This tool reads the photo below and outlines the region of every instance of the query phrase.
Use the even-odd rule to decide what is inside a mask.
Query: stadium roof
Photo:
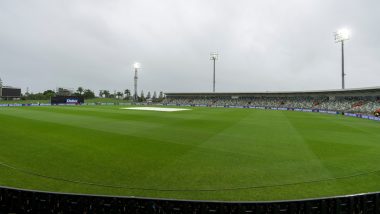
[[[367,88],[358,88],[346,89],[324,90],[300,91],[275,91],[253,92],[214,92],[216,93],[208,92],[171,92],[165,93],[167,97],[174,96],[244,96],[297,96],[301,95],[308,96],[318,96],[322,95],[327,96],[355,96],[359,95],[363,96],[367,95],[372,96],[380,96],[380,87],[371,87]]]

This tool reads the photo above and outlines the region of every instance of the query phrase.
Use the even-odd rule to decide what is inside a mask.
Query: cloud
[[[353,30],[353,37],[346,45],[347,87],[367,87],[380,85],[379,75],[380,61],[376,59],[380,54],[380,47],[376,41],[380,34],[378,27],[380,2],[374,0],[362,1],[347,0],[325,1],[312,0],[308,1],[297,0],[283,1],[274,0],[262,1],[249,1],[245,0],[231,1],[138,0],[118,1],[23,1],[5,0],[0,3],[0,76],[5,84],[39,91],[63,86],[74,88],[81,86],[97,91],[102,89],[115,90],[133,89],[133,62],[139,61],[143,66],[139,73],[139,90],[152,91],[212,91],[212,67],[209,57],[210,52],[218,51],[221,57],[217,62],[217,91],[253,91],[331,89],[340,87],[340,46],[333,42],[333,33],[338,27],[347,26]]]

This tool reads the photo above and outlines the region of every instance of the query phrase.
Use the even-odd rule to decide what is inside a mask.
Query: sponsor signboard
[[[339,112],[333,111],[324,110],[320,110],[317,112],[328,114],[339,114]]]
[[[84,102],[84,98],[80,96],[56,96],[51,98],[51,103],[52,105],[69,104],[75,105],[79,104],[83,104]]]

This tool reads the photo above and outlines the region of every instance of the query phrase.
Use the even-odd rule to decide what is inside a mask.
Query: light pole
[[[138,78],[137,73],[138,75],[138,69],[141,67],[140,64],[141,63],[135,62],[133,66],[134,68],[135,73],[134,80],[134,101],[136,102],[138,101],[137,82]]]
[[[210,55],[210,60],[213,60],[213,91],[215,94],[215,63],[218,58],[218,53],[216,52],[212,52]]]
[[[2,86],[3,88],[1,77],[0,79],[0,101],[2,98]]]
[[[342,71],[342,89],[345,89],[345,75],[346,75],[344,71],[344,41],[349,39],[351,34],[349,30],[344,28],[342,29],[341,29],[336,32],[335,33],[335,42],[337,43],[341,43],[341,49]]]

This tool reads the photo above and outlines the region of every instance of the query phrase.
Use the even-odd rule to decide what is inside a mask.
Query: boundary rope
[[[227,191],[246,190],[253,189],[257,189],[279,187],[315,183],[337,180],[345,179],[362,176],[370,174],[374,174],[380,172],[380,169],[366,172],[362,172],[350,175],[343,176],[323,179],[310,180],[306,181],[298,182],[292,182],[279,184],[265,185],[250,186],[246,186],[231,188],[222,188],[200,189],[167,189],[153,188],[135,187],[120,185],[103,184],[83,181],[63,178],[45,175],[38,173],[18,168],[0,161],[0,166],[20,172],[24,174],[30,175],[42,178],[53,180],[60,181],[77,184],[87,185],[99,187],[111,188],[124,189],[146,191],[171,192],[206,192]]]

